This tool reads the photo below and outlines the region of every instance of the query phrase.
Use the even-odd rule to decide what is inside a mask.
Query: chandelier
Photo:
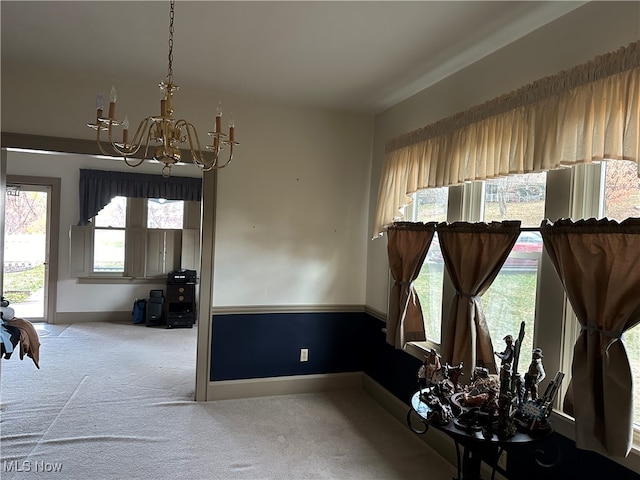
[[[168,69],[166,79],[159,84],[161,95],[159,115],[153,115],[141,120],[131,140],[129,134],[129,121],[127,116],[121,121],[115,118],[115,108],[117,96],[115,86],[111,88],[108,117],[103,117],[104,101],[102,94],[98,94],[96,101],[96,122],[86,125],[97,132],[96,140],[100,151],[107,156],[122,156],[129,167],[137,167],[147,158],[151,143],[160,144],[153,150],[153,158],[163,164],[162,174],[165,178],[170,176],[172,166],[181,161],[180,144],[187,144],[194,165],[203,171],[223,168],[230,164],[233,156],[233,147],[239,143],[234,140],[234,119],[230,118],[228,134],[222,132],[222,110],[219,102],[216,113],[214,131],[207,133],[212,137],[211,145],[205,145],[205,151],[201,148],[199,138],[194,126],[185,119],[174,119],[173,95],[180,88],[174,83],[172,66],[173,58],[174,6],[175,0],[171,0],[170,8]],[[114,140],[113,129],[116,125],[122,127],[121,141]],[[100,135],[107,131],[110,153],[105,148]],[[131,160],[144,144],[144,155],[141,159]],[[224,147],[230,147],[226,162],[221,158]]]

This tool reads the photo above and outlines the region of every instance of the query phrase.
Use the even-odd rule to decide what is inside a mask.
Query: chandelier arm
[[[97,132],[97,144],[100,151],[103,155],[108,156],[112,156],[112,153],[107,153],[104,148],[102,144],[102,140],[100,138],[100,133],[102,129],[98,127]]]
[[[151,138],[151,132],[153,128],[155,125],[155,121],[152,121],[151,125],[149,125],[146,137],[145,153],[144,157],[147,158],[148,154],[149,145]],[[151,117],[148,118],[151,119]]]
[[[153,117],[147,117],[139,123],[139,124],[133,137],[132,145],[137,145],[136,152],[138,148],[139,149],[143,142],[143,138],[145,130],[147,129],[147,125],[151,122],[153,125]]]
[[[231,142],[227,144],[230,145],[230,149],[229,156],[227,160],[224,164],[220,165],[219,164],[216,168],[220,169],[225,167],[229,165],[230,164],[233,157],[233,150],[235,142]]]
[[[198,135],[193,125],[185,120],[181,119],[176,122],[176,126],[184,126],[186,132],[193,163],[199,168],[204,171],[213,168],[209,165],[215,166],[217,159],[217,155],[214,155],[214,159],[211,164],[206,160],[205,155],[201,148]],[[195,137],[195,143],[193,142]],[[194,144],[196,148],[194,149]]]
[[[184,126],[187,133],[190,149],[194,164],[203,171],[210,171],[214,169],[220,169],[229,165],[233,157],[233,153],[234,145],[238,143],[230,140],[225,141],[214,142],[214,146],[217,142],[217,146],[213,150],[213,161],[208,161],[206,158],[206,153],[201,148],[197,132],[192,124],[184,120],[180,120],[176,123]],[[220,155],[224,145],[228,145],[230,148],[229,156],[224,164],[220,164]],[[195,139],[195,144],[192,136],[192,132]],[[194,150],[194,144],[198,147]]]
[[[139,159],[136,163],[130,162],[129,157],[125,156],[123,156],[125,162],[127,166],[132,167],[136,167],[140,165],[144,162],[145,158],[144,157]]]
[[[132,144],[135,148],[134,154],[138,152],[142,145],[142,141],[145,129],[147,124],[152,121],[151,117],[148,117],[139,123],[135,133],[133,137]],[[125,163],[130,167],[134,168],[141,165],[144,161],[147,156],[147,151],[136,163],[130,161],[127,155],[123,155]]]
[[[109,124],[108,132],[109,142],[114,152],[124,157],[132,156],[136,154],[140,147],[140,145],[135,145],[135,136],[134,141],[132,144],[126,144],[122,143],[120,148],[117,143],[113,141],[111,124]],[[136,135],[139,133],[136,131]],[[140,127],[139,125],[138,131]]]

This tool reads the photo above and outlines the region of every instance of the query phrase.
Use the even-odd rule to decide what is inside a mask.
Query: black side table
[[[507,439],[500,439],[494,434],[490,437],[483,436],[482,432],[465,430],[458,427],[451,421],[445,425],[429,422],[426,418],[432,409],[420,399],[419,391],[412,396],[410,409],[407,414],[407,424],[412,431],[417,434],[425,434],[431,426],[451,437],[455,441],[458,474],[456,480],[482,480],[481,473],[481,463],[484,459],[493,469],[493,475],[497,469],[502,473],[507,473],[497,465],[498,460],[504,450],[531,445],[549,438],[554,431],[550,428],[535,432],[527,433],[518,431],[514,437]],[[420,422],[420,428],[416,428],[415,421]],[[460,445],[463,449],[462,460],[460,453]],[[538,462],[542,466],[553,466],[543,464]]]

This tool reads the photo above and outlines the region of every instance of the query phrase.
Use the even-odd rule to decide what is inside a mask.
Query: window
[[[538,274],[543,245],[541,234],[537,231],[522,231],[518,239],[500,272],[489,289],[482,297],[483,310],[495,348],[500,350],[503,346],[502,339],[508,334],[517,339],[521,322],[525,321],[525,334],[521,348],[520,370],[525,365],[533,348]],[[523,227],[538,227],[545,216],[546,172],[535,174],[517,175],[485,181],[484,210],[484,221],[520,220]]]
[[[461,186],[420,191],[406,217],[416,221],[452,221],[456,219],[453,211],[461,204],[459,218],[469,221],[522,220],[523,230],[502,270],[482,299],[483,307],[495,349],[500,351],[504,345],[502,339],[508,334],[517,336],[521,320],[525,322],[525,334],[519,368],[525,368],[533,347],[541,347],[545,355],[544,362],[548,381],[558,370],[566,373],[556,403],[556,408],[560,407],[570,379],[574,344],[580,329],[555,272],[545,255],[540,233],[534,228],[527,232],[527,227],[538,227],[543,219],[607,217],[620,221],[630,217],[640,217],[640,181],[635,163],[618,160],[604,162],[533,174],[517,175],[485,181],[483,189],[477,188],[482,182]],[[433,241],[415,286],[420,298],[425,320],[425,329],[430,343],[440,343],[441,325],[448,312],[448,300],[443,301],[443,262],[436,236]],[[634,419],[637,435],[636,444],[640,444],[640,325],[626,333],[624,339],[634,379]],[[538,293],[545,301],[537,302]]]
[[[147,228],[154,229],[183,229],[184,202],[179,200],[147,199]]]
[[[640,180],[638,176],[637,165],[629,161],[607,161],[603,166],[605,172],[604,191],[601,197],[603,201],[603,216],[621,221],[629,217],[640,217]],[[631,367],[635,387],[634,396],[634,421],[636,428],[640,430],[640,326],[636,326],[625,334],[624,340]]]
[[[102,209],[94,219],[93,268],[93,272],[98,272],[102,273],[111,272],[124,272],[125,264],[125,253],[126,213],[127,199],[124,197],[114,197],[109,204]]]
[[[180,268],[196,269],[199,256],[199,231],[200,215],[199,202],[187,201],[171,201],[160,199],[114,197],[92,220],[88,226],[71,226],[71,241],[70,272],[72,277],[83,278],[152,278],[166,275],[170,271]]]
[[[437,234],[437,231],[434,236],[419,275],[414,285],[421,302],[426,336],[429,341],[437,344],[441,343],[441,326],[444,271],[444,263]],[[443,222],[447,220],[448,187],[432,189],[419,190],[414,197],[412,216],[416,221],[425,222]]]

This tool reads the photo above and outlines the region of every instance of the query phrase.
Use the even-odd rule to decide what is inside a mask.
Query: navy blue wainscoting
[[[364,370],[366,374],[406,404],[410,404],[411,398],[418,388],[417,377],[418,370],[421,364],[420,360],[402,350],[397,349],[386,342],[386,333],[382,330],[387,324],[372,316],[367,315],[365,329],[366,349],[366,357],[367,361]]]
[[[351,372],[364,371],[364,346],[363,337],[365,317],[364,312],[314,312],[310,313],[213,314],[210,381],[215,381],[260,378],[284,376]],[[307,348],[309,353],[308,362],[300,362],[300,348]]]

